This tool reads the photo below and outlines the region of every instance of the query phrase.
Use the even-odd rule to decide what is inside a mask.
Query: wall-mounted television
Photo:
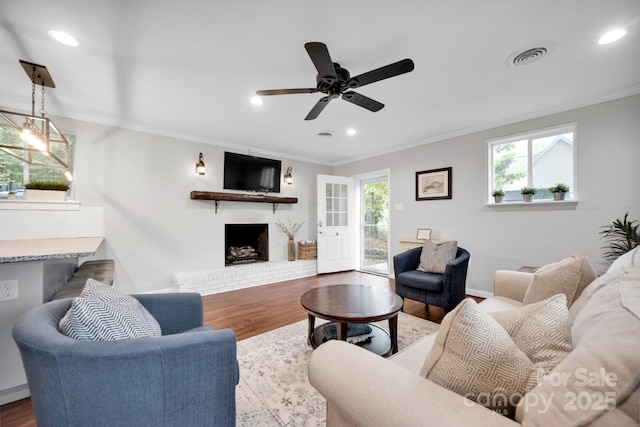
[[[277,160],[228,152],[224,152],[224,176],[223,189],[235,190],[280,193],[281,160]]]

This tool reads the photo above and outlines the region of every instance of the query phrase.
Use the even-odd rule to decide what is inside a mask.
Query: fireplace
[[[225,224],[225,265],[231,265],[269,261],[268,224]]]

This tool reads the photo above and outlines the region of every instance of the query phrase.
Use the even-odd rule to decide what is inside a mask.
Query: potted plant
[[[15,192],[11,191],[7,194],[8,200],[15,200],[16,196],[15,198]]]
[[[565,198],[566,193],[569,192],[569,187],[566,185],[562,183],[558,183],[557,185],[549,188],[548,189],[554,196],[554,200],[558,201],[560,200],[564,200]]]
[[[66,192],[70,187],[69,183],[60,181],[32,180],[30,182],[25,184],[26,194],[26,200],[65,201]]]
[[[607,250],[604,254],[605,259],[613,260],[635,248],[640,245],[640,221],[636,220],[628,221],[629,212],[627,212],[622,220],[617,219],[607,226],[603,226],[604,230],[599,233],[609,246],[602,248]]]
[[[533,196],[537,193],[537,189],[533,187],[523,187],[520,191],[523,197],[523,201],[527,202],[531,202],[533,200]]]
[[[504,199],[505,193],[502,189],[497,189],[492,192],[492,196],[494,197],[494,202],[497,203],[502,203]]]
[[[277,220],[276,224],[280,231],[287,235],[288,239],[288,261],[295,261],[295,236],[304,222],[304,221],[297,223],[292,224],[290,218],[287,219],[287,225]]]

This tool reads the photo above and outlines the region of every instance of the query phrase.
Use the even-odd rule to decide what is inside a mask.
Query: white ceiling
[[[628,95],[640,93],[640,0],[499,0],[397,1],[367,0],[307,2],[299,0],[183,1],[137,0],[0,0],[0,106],[13,109],[30,110],[30,81],[17,60],[22,59],[47,66],[57,86],[47,92],[48,115],[75,118],[263,153],[331,164],[337,164],[414,145]],[[303,46],[308,40],[326,43],[333,61],[348,69],[353,76],[408,57],[416,64],[413,72],[362,87],[358,92],[387,105],[376,114],[339,99],[332,101],[316,121],[303,120],[322,93],[265,97],[263,106],[256,107],[248,102],[256,90],[315,87],[315,69]],[[556,46],[548,56],[523,67],[508,66],[505,59],[515,51],[537,46],[544,42]],[[58,44],[45,34],[51,29],[66,30],[81,39],[82,47],[72,48]],[[604,46],[596,44],[599,37],[613,27],[625,27],[628,36],[613,44]],[[330,138],[316,136],[327,129],[336,133]],[[346,136],[349,127],[357,129],[357,136]]]

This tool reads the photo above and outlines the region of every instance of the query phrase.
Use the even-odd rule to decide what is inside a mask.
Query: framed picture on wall
[[[452,167],[435,169],[416,172],[416,200],[431,200],[452,199]]]

